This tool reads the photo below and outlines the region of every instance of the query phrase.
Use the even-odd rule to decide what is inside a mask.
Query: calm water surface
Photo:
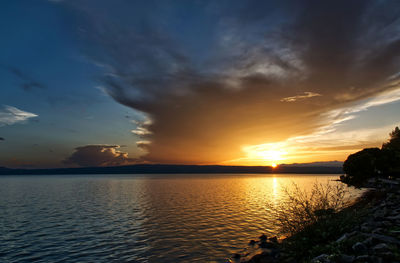
[[[257,238],[261,233],[274,234],[278,231],[272,215],[267,209],[266,202],[278,202],[282,198],[281,187],[295,182],[302,188],[309,188],[317,180],[323,182],[338,178],[338,175],[209,175],[115,175],[27,176],[0,177],[0,262],[171,262],[224,262],[227,257],[247,246],[248,240]]]

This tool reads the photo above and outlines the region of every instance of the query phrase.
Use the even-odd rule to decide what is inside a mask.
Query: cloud
[[[66,165],[77,165],[86,167],[91,166],[91,167],[102,166],[115,166],[133,164],[136,160],[128,157],[128,153],[123,152],[116,150],[121,147],[117,145],[85,145],[87,146],[76,147],[74,153],[63,161]]]
[[[327,123],[327,126],[321,127],[321,130],[332,130],[337,125],[352,119],[356,118],[356,114],[369,109],[375,107],[400,101],[400,84],[396,82],[391,85],[383,92],[377,94],[373,97],[359,101],[359,102],[352,105],[332,110],[322,114],[323,119],[325,119]]]
[[[353,105],[330,111],[323,113],[323,119],[325,124],[313,132],[307,135],[291,137],[284,141],[257,145],[250,145],[243,147],[244,157],[237,159],[227,161],[226,164],[241,162],[249,164],[264,162],[268,161],[272,158],[270,155],[277,152],[281,154],[280,159],[275,160],[283,162],[288,159],[290,162],[306,160],[311,161],[318,157],[321,160],[330,160],[334,156],[339,159],[343,159],[351,153],[369,147],[378,147],[387,139],[389,131],[397,124],[395,123],[389,125],[370,128],[354,128],[350,130],[342,129],[344,125],[349,124],[349,121],[358,118],[361,113],[375,107],[400,101],[400,88],[397,84],[393,84],[388,90],[368,99],[363,100]]]
[[[31,118],[38,117],[38,115],[33,113],[27,112],[11,106],[4,106],[4,107],[0,112],[0,126],[10,125],[18,123],[23,123],[29,119]]]
[[[283,98],[279,101],[284,102],[294,102],[296,101],[305,99],[318,96],[322,96],[322,95],[317,93],[311,92],[304,92],[304,95],[299,95]]]
[[[386,139],[389,131],[394,127],[390,125],[384,127],[365,129],[355,129],[351,131],[346,131],[330,130],[323,132],[316,132],[308,135],[288,138],[287,140],[278,142],[244,146],[242,150],[245,156],[239,158],[226,161],[222,164],[235,164],[240,163],[248,165],[258,165],[261,163],[271,163],[269,162],[280,163],[311,162],[317,159],[321,161],[340,160],[344,160],[350,154],[365,148],[380,146]]]
[[[34,79],[26,73],[22,71],[22,70],[12,66],[6,66],[5,69],[15,76],[21,81],[21,85],[20,86],[23,90],[27,91],[31,91],[35,89],[45,89],[46,87],[45,85],[38,81]]]
[[[151,143],[150,141],[141,140],[136,142],[137,147],[145,151],[148,151],[148,147],[149,147]]]
[[[6,140],[2,137],[0,137],[0,141],[4,141]]]
[[[153,3],[142,2],[139,8],[111,8],[109,13],[99,12],[94,6],[99,1],[71,1],[71,5],[78,9],[82,17],[83,38],[88,42],[87,55],[106,71],[102,79],[106,93],[119,103],[142,112],[153,122],[133,132],[144,140],[147,153],[143,158],[153,162],[210,163],[241,158],[243,145],[255,145],[285,141],[291,138],[313,134],[330,124],[334,125],[354,117],[341,111],[389,90],[390,77],[398,73],[400,64],[400,19],[400,1],[324,1],[310,0],[305,1],[284,1],[277,3],[262,1],[239,1],[235,4],[200,1],[194,11],[161,2]],[[190,20],[172,15],[181,12],[196,12]],[[188,30],[182,33],[173,30],[177,24]],[[106,1],[101,3],[103,9],[108,10]],[[297,101],[301,99],[303,103],[281,103]],[[318,99],[307,99],[322,94]],[[389,103],[389,98],[378,103]],[[173,26],[164,22],[173,20]]]
[[[151,135],[151,133],[148,129],[148,127],[152,124],[151,120],[147,119],[144,121],[132,121],[136,124],[137,128],[131,131],[132,133],[137,135],[141,137],[143,137]]]

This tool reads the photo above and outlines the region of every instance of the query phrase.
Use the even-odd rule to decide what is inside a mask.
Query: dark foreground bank
[[[273,237],[260,236],[257,241],[250,241],[248,252],[257,248],[259,252],[255,255],[247,252],[234,255],[231,262],[261,263],[272,262],[319,262],[323,263],[338,262],[350,263],[361,262],[400,262],[400,180],[380,180],[369,185],[371,188],[351,206],[337,213],[330,215],[300,232],[280,241]]]

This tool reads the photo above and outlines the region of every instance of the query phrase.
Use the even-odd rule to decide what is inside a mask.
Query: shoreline
[[[250,251],[243,254],[236,254],[227,262],[254,263],[279,262],[308,262],[319,263],[342,262],[346,263],[365,262],[400,262],[400,180],[374,180],[369,181],[364,187],[367,190],[349,206],[335,213],[332,218],[326,219],[323,223],[329,225],[329,220],[335,221],[333,217],[340,217],[347,214],[354,217],[351,224],[345,226],[343,230],[337,229],[335,233],[322,244],[318,244],[314,251],[303,251],[304,255],[296,255],[296,251],[292,249],[294,240],[298,239],[304,234],[303,231],[279,240],[275,237],[267,237],[263,235],[259,237],[259,241],[252,240],[249,244]],[[318,229],[317,222],[309,226],[310,229]]]
[[[268,166],[238,166],[216,165],[193,165],[171,164],[134,164],[136,165],[93,167],[57,168],[39,169],[23,169],[0,167],[0,175],[54,175],[77,174],[187,174],[227,173],[232,174],[246,174],[250,173],[259,174],[343,174],[342,166],[306,166],[286,165],[282,164],[275,168]]]

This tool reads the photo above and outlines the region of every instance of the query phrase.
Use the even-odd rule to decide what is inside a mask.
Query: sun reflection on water
[[[135,262],[162,262],[167,258],[174,262],[179,262],[182,258],[199,262],[218,262],[248,245],[249,240],[257,238],[261,233],[276,235],[277,231],[276,217],[267,205],[271,203],[279,206],[285,198],[281,187],[290,186],[294,182],[302,189],[309,189],[316,180],[323,182],[328,180],[337,179],[337,175],[262,175],[155,175],[137,176],[125,175],[73,177],[35,178],[3,180],[0,186],[0,205],[8,215],[4,223],[7,227],[0,229],[0,244],[18,244],[17,249],[13,248],[10,257],[18,259],[20,249],[27,249],[35,255],[38,242],[43,246],[49,246],[58,255],[65,255],[62,251],[73,250],[75,242],[64,242],[60,247],[54,240],[65,240],[64,232],[72,228],[77,239],[85,241],[76,253],[68,256],[72,260],[78,257],[83,261],[91,261],[87,256],[104,257],[104,251],[116,250],[120,256]],[[32,235],[53,236],[52,240],[41,240],[24,235],[24,219],[26,214],[31,215]],[[102,241],[103,251],[99,250],[89,242],[93,237]],[[94,226],[90,231],[88,236],[87,226]],[[48,217],[48,210],[56,211]],[[104,259],[112,262],[112,257]],[[38,212],[32,215],[32,209]]]
[[[274,176],[273,178],[272,185],[272,195],[274,200],[277,200],[279,195],[279,186],[277,177]]]

